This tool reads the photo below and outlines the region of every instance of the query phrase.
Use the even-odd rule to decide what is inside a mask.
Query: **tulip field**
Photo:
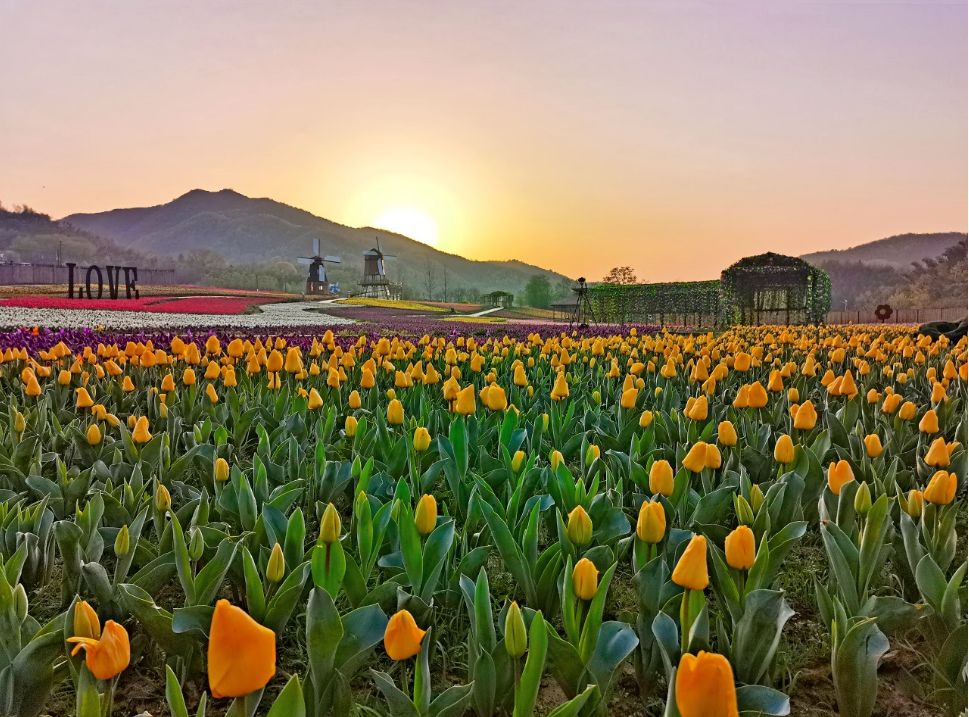
[[[659,717],[961,715],[967,708],[966,476],[967,472],[967,343],[920,336],[911,326],[747,327],[695,335],[617,328],[568,332],[554,325],[409,324],[356,327],[348,319],[331,327],[167,331],[41,330],[0,333],[0,616],[0,715],[308,717],[390,715],[397,717],[636,715]]]

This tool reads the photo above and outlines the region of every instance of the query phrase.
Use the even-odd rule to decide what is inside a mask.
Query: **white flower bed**
[[[121,330],[156,329],[191,327],[226,327],[267,328],[293,326],[333,326],[354,324],[354,320],[319,312],[321,302],[300,302],[265,304],[260,306],[262,313],[231,315],[76,309],[44,309],[1,306],[0,311],[0,327],[11,328],[38,326],[48,328],[102,327]]]

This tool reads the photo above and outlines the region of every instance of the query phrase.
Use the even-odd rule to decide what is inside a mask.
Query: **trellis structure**
[[[619,324],[649,324],[662,326],[714,327],[723,323],[721,305],[720,282],[716,280],[704,281],[623,285],[611,284],[597,284],[589,288],[590,298],[598,318],[601,322]]]
[[[831,305],[831,283],[827,273],[799,258],[769,252],[742,259],[723,271],[720,279],[721,297],[728,322],[732,324],[820,324]]]
[[[514,301],[514,294],[499,290],[483,295],[483,304],[488,307],[495,308],[511,308]]]

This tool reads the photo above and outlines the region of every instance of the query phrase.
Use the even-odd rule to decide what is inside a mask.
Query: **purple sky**
[[[647,281],[709,278],[743,255],[770,250],[793,254],[850,246],[898,233],[967,229],[967,11],[965,3],[707,2],[130,2],[36,0],[0,6],[0,201],[29,204],[58,217],[68,213],[164,203],[197,186],[267,196],[353,226],[402,221],[388,229],[423,231],[441,249],[476,258],[514,258],[595,279],[617,264],[632,264]]]

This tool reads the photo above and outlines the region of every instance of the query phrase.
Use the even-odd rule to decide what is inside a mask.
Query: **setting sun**
[[[409,206],[397,206],[382,211],[375,217],[371,223],[373,227],[395,232],[432,246],[437,246],[439,239],[439,232],[437,223],[430,215],[419,209]]]

